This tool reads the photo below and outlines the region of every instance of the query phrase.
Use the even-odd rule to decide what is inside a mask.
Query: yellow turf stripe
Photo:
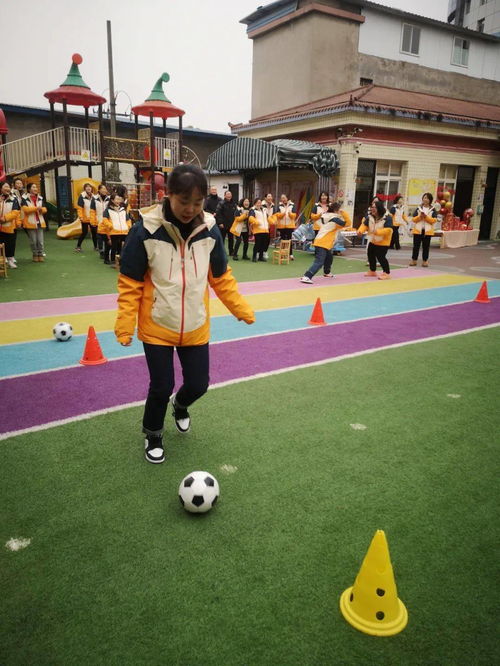
[[[365,282],[350,284],[336,285],[334,280],[323,286],[306,288],[298,286],[297,290],[281,291],[249,295],[245,297],[254,309],[258,311],[313,304],[319,296],[324,303],[343,300],[397,293],[479,282],[479,278],[442,273],[444,274],[418,278],[407,278],[382,281],[367,278]],[[0,322],[0,343],[4,344],[35,341],[52,337],[52,327],[62,318],[56,316]],[[74,335],[87,333],[88,328],[91,324],[97,332],[113,330],[115,320],[116,310],[62,315],[63,319],[72,323]],[[211,299],[210,308],[212,316],[228,315],[226,307],[217,299]]]

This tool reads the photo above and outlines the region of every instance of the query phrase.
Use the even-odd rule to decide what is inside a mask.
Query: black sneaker
[[[147,461],[155,464],[164,462],[165,459],[163,446],[162,435],[146,435],[145,442],[145,457]]]
[[[171,399],[173,411],[173,415],[176,427],[179,432],[185,434],[190,430],[190,417],[187,408],[184,408],[177,405],[175,401],[175,393]]]

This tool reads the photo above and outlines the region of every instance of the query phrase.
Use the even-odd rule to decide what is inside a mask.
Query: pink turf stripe
[[[61,298],[27,301],[0,303],[0,321],[5,321],[19,319],[26,319],[47,316],[60,316],[68,314],[76,314],[84,312],[89,312],[104,311],[116,309],[117,294],[104,294],[101,295]]]
[[[13,302],[0,303],[0,321],[35,318],[47,316],[54,316],[61,317],[65,315],[89,312],[107,311],[116,309],[117,294],[104,294],[100,295]],[[298,277],[270,280],[239,283],[239,291],[244,295],[256,294],[299,289],[310,289],[310,286],[301,284]],[[326,279],[320,274],[314,278],[314,285],[319,286],[353,284],[365,281],[362,273],[339,274],[335,279]],[[432,275],[442,275],[441,272],[415,268],[404,268],[402,269],[394,269],[391,274],[395,278],[421,277]],[[211,289],[211,298],[216,296]]]
[[[310,285],[300,283],[299,279],[300,275],[296,277],[263,281],[239,283],[239,292],[244,295],[301,289],[310,290]],[[314,286],[343,285],[365,282],[364,273],[349,273],[337,275],[334,279],[328,278],[323,278],[321,271],[313,278]],[[411,268],[404,268],[391,270],[391,277],[399,279],[416,277],[433,276],[441,275],[444,273],[427,269]]]

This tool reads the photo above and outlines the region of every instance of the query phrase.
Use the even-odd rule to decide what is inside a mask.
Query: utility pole
[[[111,21],[107,19],[107,36],[108,58],[109,87],[110,97],[110,132],[112,137],[116,137],[116,107],[114,87],[113,65],[112,44],[111,25]]]

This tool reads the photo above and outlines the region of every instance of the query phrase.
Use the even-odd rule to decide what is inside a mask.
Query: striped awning
[[[338,161],[335,151],[324,146],[310,142],[285,139],[281,139],[270,142],[259,139],[241,137],[228,142],[209,155],[206,168],[208,172],[251,171],[257,171],[276,167],[311,168],[320,175],[331,175],[338,167]],[[324,168],[326,173],[318,172]]]

